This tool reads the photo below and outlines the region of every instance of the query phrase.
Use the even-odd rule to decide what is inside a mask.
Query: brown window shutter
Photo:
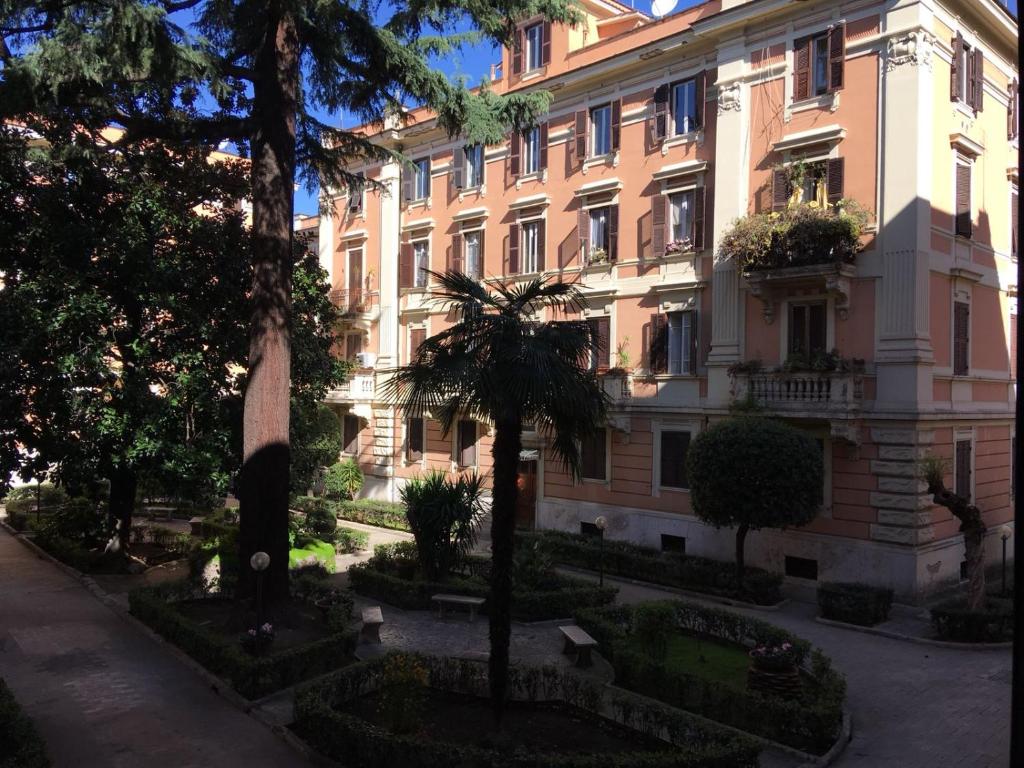
[[[537,271],[542,273],[545,269],[545,255],[546,233],[546,221],[541,220],[537,222]]]
[[[415,189],[414,185],[416,172],[414,167],[406,167],[402,169],[402,200],[407,203],[415,198]]]
[[[619,205],[613,205],[608,207],[608,256],[609,260],[614,262],[617,258],[618,231],[619,217]]]
[[[594,322],[598,344],[597,349],[597,364],[598,368],[607,369],[610,365],[610,318],[606,317],[596,317]]]
[[[512,131],[510,138],[510,153],[509,157],[510,167],[510,174],[514,177],[520,176],[520,163],[521,145],[522,137],[520,131]]]
[[[548,168],[548,142],[549,130],[548,123],[544,122],[539,127],[539,140],[540,144],[539,151],[539,166],[538,170],[542,171]]]
[[[794,57],[795,61],[794,70],[794,100],[798,101],[809,97],[810,93],[811,49],[811,38],[805,38],[795,43]]]
[[[475,421],[469,420],[461,420],[458,424],[458,447],[457,462],[460,467],[468,467],[475,466],[477,462],[477,426]]]
[[[667,317],[662,314],[655,314],[651,316],[650,330],[650,344],[649,348],[651,372],[655,374],[667,372],[668,350]]]
[[[362,352],[362,334],[358,333],[350,333],[345,338],[345,360],[354,362],[356,354]]]
[[[964,302],[954,302],[953,353],[953,375],[967,375],[969,371],[969,324],[970,320],[969,305]]]
[[[343,418],[343,441],[344,443],[343,452],[354,455],[358,453],[358,439],[360,428],[360,418],[354,415],[345,415]]]
[[[514,32],[512,49],[511,53],[512,59],[512,75],[521,75],[523,67],[524,43],[523,27],[518,27]]]
[[[579,110],[575,112],[574,129],[574,151],[576,156],[576,160],[581,163],[586,159],[587,153],[587,130],[588,114],[586,110]]]
[[[1019,200],[1017,191],[1011,194],[1011,253],[1019,257],[1018,250],[1019,235],[1018,224],[1019,211],[1018,210]]]
[[[703,120],[705,108],[706,88],[706,73],[702,69],[695,77],[695,106],[696,110],[695,115],[697,130],[705,128]]]
[[[461,189],[464,185],[465,164],[466,158],[464,147],[456,147],[453,154],[452,175],[452,184],[455,189]]]
[[[414,257],[413,246],[411,242],[406,242],[400,244],[399,271],[399,288],[409,288],[413,287],[413,277]]]
[[[784,168],[780,168],[773,171],[772,182],[772,211],[781,211],[787,209],[789,198],[792,193],[788,171]]]
[[[668,118],[670,94],[670,86],[667,84],[662,84],[655,89],[654,96],[654,113],[651,123],[651,140],[652,144],[661,142],[666,138],[668,127]]]
[[[956,440],[955,445],[955,466],[954,479],[955,493],[963,498],[970,499],[971,479],[971,440]]]
[[[966,49],[964,59],[964,65],[966,68],[966,94],[964,94],[964,102],[969,106],[973,108],[975,100],[975,87],[976,83],[975,70],[975,66],[976,60],[971,49]]]
[[[463,238],[461,233],[457,233],[452,236],[451,250],[447,267],[448,271],[457,272],[461,273],[464,269],[463,250]]]
[[[408,417],[407,422],[407,459],[410,461],[419,461],[422,459],[424,443],[424,420],[420,417]]]
[[[508,274],[514,275],[519,273],[520,224],[511,224],[509,228],[509,245]]]
[[[577,235],[579,246],[579,257],[581,266],[586,265],[589,248],[589,232],[590,218],[588,210],[581,208],[578,212]]]
[[[360,305],[363,285],[362,271],[363,253],[362,249],[354,249],[349,251],[349,257],[348,261],[349,267],[348,284],[350,296],[349,297],[349,307],[354,309]]]
[[[665,253],[667,234],[667,212],[669,197],[656,193],[651,199],[652,221],[652,233],[651,237],[652,247],[652,258],[656,259],[664,257]]]
[[[690,316],[690,324],[691,328],[690,339],[690,348],[689,369],[684,373],[692,374],[696,374],[698,367],[698,343],[699,339],[698,326],[698,312],[691,310],[687,312]]]
[[[827,160],[826,171],[826,184],[827,200],[830,205],[835,205],[844,197],[844,158],[840,157]]]
[[[706,194],[704,186],[695,190],[694,197],[694,213],[693,217],[691,239],[693,243],[694,250],[697,252],[704,250],[705,234],[705,224]]]
[[[1012,313],[1010,316],[1010,371],[1011,379],[1017,380],[1017,328],[1018,316]]]
[[[958,31],[952,42],[952,46],[953,52],[951,66],[950,95],[950,100],[954,102],[959,101],[963,98],[961,87],[961,69],[964,65],[964,42],[961,34]]]
[[[845,23],[841,23],[830,30],[828,38],[828,46],[829,68],[828,77],[829,91],[841,90],[844,86],[844,71],[846,51],[845,46],[846,37]]]
[[[984,56],[980,48],[976,48],[972,51],[973,63],[972,71],[974,83],[973,90],[973,101],[971,105],[975,112],[979,112],[983,111],[984,92]]]
[[[476,273],[470,276],[480,280],[485,271],[485,253],[486,231],[481,229],[478,242],[479,244],[478,263]]]
[[[621,125],[621,100],[617,99],[611,102],[611,152],[619,151],[620,147]]]
[[[551,58],[551,22],[544,22],[542,33],[542,43],[541,64],[546,65],[550,64]]]
[[[1007,87],[1008,104],[1007,111],[1007,138],[1011,140],[1017,137],[1017,110],[1018,82],[1015,78]]]
[[[971,237],[972,233],[971,196],[971,168],[968,164],[956,163],[956,199],[955,234],[960,236]]]
[[[424,328],[415,328],[410,331],[410,343],[409,356],[410,360],[415,358],[421,345],[422,345],[426,337],[426,332]]]

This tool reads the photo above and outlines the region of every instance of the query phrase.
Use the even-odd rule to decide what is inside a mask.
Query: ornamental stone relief
[[[889,38],[888,43],[886,65],[888,72],[904,65],[921,66],[931,69],[932,64],[931,53],[934,40],[931,35],[923,30],[917,30],[901,36]]]

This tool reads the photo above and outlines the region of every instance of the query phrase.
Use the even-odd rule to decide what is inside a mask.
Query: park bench
[[[436,603],[438,607],[438,617],[444,619],[444,606],[461,607],[468,607],[470,614],[470,622],[474,621],[477,609],[481,607],[485,602],[484,598],[441,593],[432,596],[432,602]]]
[[[373,606],[362,609],[362,619],[361,640],[366,643],[371,643],[381,644],[380,634],[380,628],[384,622],[381,606]]]
[[[559,628],[565,639],[563,654],[570,655],[575,653],[577,657],[576,666],[583,668],[592,665],[591,650],[598,645],[597,641],[581,628],[574,625],[560,626]]]

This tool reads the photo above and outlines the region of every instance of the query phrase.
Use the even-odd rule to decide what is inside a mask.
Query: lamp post
[[[1011,527],[1004,524],[1000,529],[1000,537],[1002,545],[1002,581],[1001,596],[1006,597],[1006,592],[1007,570],[1006,568],[1007,548],[1007,543],[1013,534]]]
[[[263,620],[262,616],[263,608],[263,597],[262,590],[264,573],[268,567],[270,562],[270,557],[265,551],[257,551],[250,557],[250,565],[255,572],[256,576],[256,647],[258,652],[261,647],[260,638],[262,632]]]
[[[604,534],[607,524],[607,522],[604,516],[598,516],[595,521],[595,526],[598,530],[599,534],[599,586],[603,588],[603,575],[604,571],[603,554]]]

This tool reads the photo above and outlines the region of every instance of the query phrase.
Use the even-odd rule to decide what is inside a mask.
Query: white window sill
[[[605,486],[609,485],[609,480],[605,479],[593,478],[588,478],[584,477],[580,479],[582,483],[587,484]]]
[[[612,167],[618,167],[621,154],[617,151],[589,157],[584,161],[582,169],[585,174],[590,168],[599,166]]]
[[[536,171],[519,175],[516,179],[516,188],[519,189],[524,182],[536,181],[542,183],[547,183],[547,169],[539,171]]]
[[[658,381],[685,380],[696,380],[700,376],[696,373],[676,374],[666,373],[661,373],[657,374],[654,374],[653,378]]]
[[[405,206],[407,210],[419,207],[430,208],[431,198],[429,197],[414,199],[416,200],[406,201]]]
[[[582,266],[582,271],[585,273],[589,273],[608,272],[615,263],[613,260],[608,260],[600,263],[589,263]]]
[[[840,91],[833,91],[791,103],[787,111],[791,114],[817,109],[827,108],[834,113],[838,109],[840,101]]]
[[[662,155],[667,154],[668,150],[677,146],[684,146],[696,143],[702,144],[704,139],[704,134],[702,130],[698,130],[667,137],[662,143]]]
[[[955,109],[964,116],[973,121],[977,116],[976,111],[965,102],[961,100],[954,103]]]
[[[691,489],[685,488],[669,487],[665,486],[659,486],[659,492],[665,492],[684,493],[689,494]]]
[[[543,77],[546,72],[546,66],[540,66],[523,72],[520,76],[520,81],[525,81]]]
[[[466,195],[474,195],[481,196],[486,194],[486,186],[482,183],[477,185],[461,187],[458,191],[460,202]]]

